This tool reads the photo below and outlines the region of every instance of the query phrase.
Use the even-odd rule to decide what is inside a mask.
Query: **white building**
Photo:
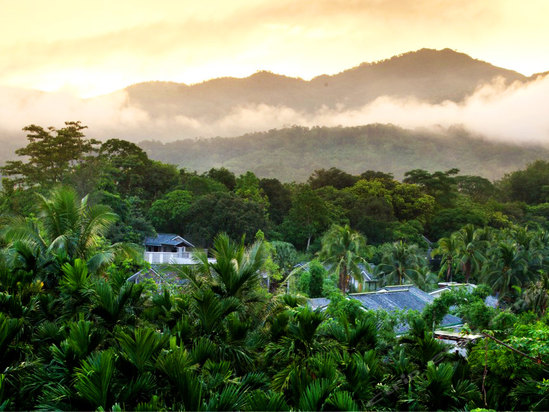
[[[179,235],[166,233],[160,233],[155,237],[147,237],[144,243],[145,247],[144,260],[151,264],[167,264],[188,265],[197,263],[193,256],[195,252],[194,245]],[[213,259],[209,259],[209,261],[214,261]]]

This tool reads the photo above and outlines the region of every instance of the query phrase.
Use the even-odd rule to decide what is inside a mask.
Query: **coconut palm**
[[[527,248],[528,254],[528,260],[530,268],[535,271],[538,270],[545,270],[549,265],[549,232],[545,230],[538,229],[531,233],[531,239],[529,243]]]
[[[538,280],[530,283],[524,291],[523,296],[526,306],[541,316],[545,315],[549,302],[549,274],[546,272],[540,271]]]
[[[491,252],[482,274],[483,280],[496,292],[501,295],[500,299],[509,299],[509,295],[515,285],[521,287],[527,282],[530,277],[528,270],[528,264],[525,252],[515,243],[511,241],[500,241],[497,245]]]
[[[472,224],[468,224],[454,234],[457,242],[457,257],[461,266],[461,268],[465,277],[465,282],[468,283],[472,274],[479,271],[483,261],[485,260],[485,257],[481,251],[484,249],[486,242],[484,229],[476,229]]]
[[[392,244],[384,254],[380,265],[376,268],[378,272],[384,279],[385,284],[398,283],[400,286],[405,278],[413,282],[417,275],[417,271],[421,264],[421,259],[417,245],[409,245],[401,241]]]
[[[458,253],[460,244],[460,240],[456,236],[452,235],[453,236],[445,237],[441,238],[438,243],[440,245],[432,251],[432,256],[438,255],[442,255],[442,262],[439,274],[441,276],[445,276],[445,280],[451,282],[456,267],[458,262]]]
[[[338,286],[343,293],[347,293],[349,278],[351,276],[360,283],[362,280],[362,271],[361,264],[365,266],[368,265],[365,259],[367,253],[366,240],[361,234],[353,230],[347,225],[343,226],[333,225],[322,238],[322,248],[318,256],[327,263],[331,263],[335,272],[339,274],[339,279]]]

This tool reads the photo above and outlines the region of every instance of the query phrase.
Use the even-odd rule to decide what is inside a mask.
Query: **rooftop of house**
[[[426,305],[432,302],[435,298],[427,293],[411,285],[399,285],[395,286],[387,286],[375,292],[367,292],[363,293],[349,294],[348,298],[358,300],[365,309],[372,310],[382,310],[390,312],[400,310],[413,310],[422,312]],[[446,315],[441,323],[440,327],[447,327],[460,325],[464,322],[459,318],[453,315]],[[309,299],[309,305],[314,309],[324,310],[331,301],[326,298]],[[398,328],[397,332],[403,332],[408,329],[407,325],[403,325]]]
[[[168,233],[158,233],[156,237],[146,237],[144,242],[145,246],[177,246],[194,247],[194,245],[182,237],[176,234]]]
[[[429,292],[430,295],[434,297],[439,297],[443,292],[450,291],[454,289],[466,289],[470,294],[477,286],[476,284],[468,283],[444,282],[438,282],[439,289]],[[483,302],[488,306],[495,308],[498,306],[498,298],[495,296],[487,296]]]
[[[160,286],[165,284],[176,285],[183,285],[189,282],[187,279],[182,278],[175,266],[162,264],[154,264],[148,269],[143,269],[128,278],[127,282],[140,283],[146,280],[150,279]]]

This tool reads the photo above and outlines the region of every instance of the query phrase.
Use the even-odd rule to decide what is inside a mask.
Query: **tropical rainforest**
[[[26,126],[28,144],[15,152],[20,158],[2,166],[0,286],[0,410],[447,410],[452,409],[549,410],[549,162],[533,159],[525,168],[509,172],[498,181],[457,170],[408,169],[399,180],[386,170],[347,171],[334,167],[317,168],[302,184],[257,176],[251,170],[239,173],[220,167],[199,172],[150,159],[146,152],[134,143],[113,138],[102,142],[87,138],[81,122],[67,122],[63,128]],[[136,283],[127,281],[135,272],[149,269],[142,257],[144,237],[166,232],[179,234],[209,252],[197,253],[196,265],[175,267],[182,282],[176,284]],[[381,285],[410,284],[427,292],[437,289],[439,281],[471,283],[477,288],[459,288],[443,293],[421,312],[407,311],[388,312],[366,310],[346,295],[363,289],[364,271],[376,278]],[[434,332],[449,312],[464,320],[463,332],[478,337],[467,344],[463,353],[436,338]],[[319,297],[330,298],[326,310],[313,310],[307,300]],[[497,298],[497,306],[487,305],[487,297]]]

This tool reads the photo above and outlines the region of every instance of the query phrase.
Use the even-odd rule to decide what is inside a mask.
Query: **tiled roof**
[[[388,286],[379,291],[355,294],[350,294],[348,298],[358,300],[364,308],[371,310],[382,310],[386,311],[407,310],[414,310],[422,312],[426,305],[433,301],[434,297],[423,291],[415,287],[408,285],[401,285],[397,286]],[[323,298],[309,299],[309,305],[314,309],[320,308],[322,310],[330,303],[329,299]],[[440,326],[444,327],[449,326],[459,325],[463,323],[461,319],[452,315],[446,315],[443,320]],[[397,332],[403,332],[408,329],[407,325],[402,325]]]
[[[177,246],[182,244],[187,247],[195,247],[190,242],[180,236],[176,234],[164,233],[160,233],[155,237],[146,237],[144,244],[147,246],[164,246],[162,245],[171,246]]]
[[[469,283],[458,283],[447,282],[443,283],[439,283],[439,286],[443,286],[441,288],[428,293],[432,296],[436,298],[446,291],[451,291],[455,289],[466,289],[469,293],[473,292],[477,285]],[[498,300],[497,296],[487,296],[484,301],[485,305],[495,308],[498,306]]]

